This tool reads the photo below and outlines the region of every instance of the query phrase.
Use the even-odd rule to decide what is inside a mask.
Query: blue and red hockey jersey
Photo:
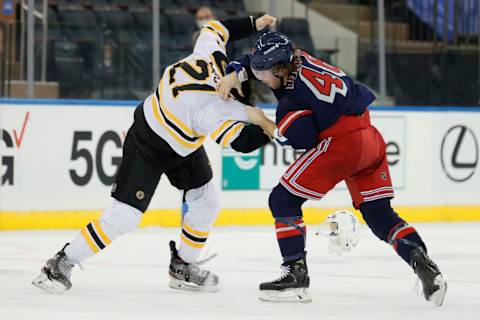
[[[279,102],[276,111],[276,123],[280,134],[288,139],[287,143],[296,149],[306,149],[314,147],[317,143],[317,138],[320,133],[333,125],[340,117],[348,115],[361,115],[375,99],[374,94],[367,88],[360,84],[356,83],[339,68],[328,64],[304,52],[300,51],[300,58],[295,61],[296,67],[290,75],[287,83],[284,88],[273,91]],[[233,63],[237,65],[232,69],[244,68],[250,71],[249,58],[246,56]],[[253,76],[252,72],[248,74]]]

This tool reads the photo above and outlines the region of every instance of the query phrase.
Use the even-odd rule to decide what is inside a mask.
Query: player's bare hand
[[[228,99],[230,94],[233,89],[237,89],[238,92],[240,96],[244,97],[244,95],[242,89],[241,83],[236,72],[235,71],[227,75],[220,80],[217,85],[217,91],[224,100]]]
[[[272,27],[276,25],[277,20],[278,19],[274,17],[266,14],[260,17],[261,18],[256,19],[256,30],[259,31],[267,27]]]
[[[250,106],[247,106],[246,109],[249,120],[252,124],[259,125],[260,125],[267,120],[267,119],[262,109]]]

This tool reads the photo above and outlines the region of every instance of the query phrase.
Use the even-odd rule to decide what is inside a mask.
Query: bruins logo
[[[139,189],[136,193],[136,198],[139,200],[143,200],[145,197],[144,191],[140,190]]]

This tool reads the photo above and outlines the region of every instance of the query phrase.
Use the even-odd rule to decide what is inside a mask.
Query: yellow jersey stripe
[[[97,232],[98,236],[99,235],[103,241],[105,245],[107,245],[111,244],[111,240],[108,237],[104,232],[100,225],[100,224],[98,219],[93,222],[93,223]]]
[[[88,245],[94,253],[98,253],[100,251],[93,242],[89,235],[88,234],[85,227],[81,231],[82,236],[84,237]]]
[[[178,127],[182,129],[187,135],[195,137],[200,135],[184,123],[179,119],[172,113],[167,109],[163,100],[163,95],[159,93],[163,92],[163,79],[162,79],[157,90],[160,101],[160,105],[164,113],[168,118],[171,122],[172,122]]]
[[[221,34],[220,34],[215,30],[211,27],[205,27],[201,30],[204,31],[210,32],[215,35],[218,39],[217,41],[220,40],[223,42],[223,46],[227,45],[226,44],[224,41],[224,40]],[[220,43],[219,44],[220,46]]]
[[[204,244],[198,243],[196,243],[187,238],[182,234],[181,235],[181,240],[187,244],[188,245],[194,248],[203,248],[204,246]]]
[[[154,115],[156,119],[167,131],[177,142],[186,148],[191,149],[196,149],[200,147],[203,143],[205,139],[205,136],[201,136],[196,142],[191,142],[186,140],[182,137],[174,130],[168,125],[160,114],[158,108],[159,106],[157,101],[156,94],[152,95],[152,107]]]
[[[234,121],[233,120],[229,120],[224,122],[222,122],[224,123],[220,126],[211,134],[211,138],[214,140],[216,140],[223,132],[227,127],[234,123]]]
[[[207,25],[213,28],[222,35],[223,38],[225,43],[228,42],[229,36],[228,30],[220,23],[218,21],[214,20],[211,21],[207,23]]]
[[[203,237],[208,237],[209,233],[210,232],[203,232],[192,229],[191,227],[184,223],[183,226],[184,229],[189,233],[196,236]]]
[[[243,123],[239,123],[231,128],[225,135],[222,140],[221,145],[223,147],[228,147],[230,144],[232,139],[235,135],[237,133],[245,127],[245,124]]]

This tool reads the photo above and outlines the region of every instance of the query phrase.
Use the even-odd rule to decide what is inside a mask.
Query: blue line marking
[[[135,107],[142,101],[138,100],[102,100],[80,99],[29,99],[7,98],[0,98],[0,104],[17,105],[38,105],[61,106],[76,106],[99,107],[105,106],[120,107]],[[480,112],[480,106],[370,106],[369,109],[373,111],[394,111],[433,112]],[[262,103],[257,106],[266,109],[275,109],[277,104],[268,104]]]
[[[140,102],[140,100],[102,100],[80,99],[27,99],[5,98],[0,98],[0,104],[29,105],[40,105],[63,106],[79,106],[77,105],[86,106],[105,106],[128,107],[132,107],[137,106]]]
[[[409,111],[420,112],[424,111],[437,112],[446,112],[450,111],[461,112],[480,112],[480,106],[370,106],[368,110],[377,111]],[[265,109],[275,109],[277,104],[259,104],[259,106]]]

